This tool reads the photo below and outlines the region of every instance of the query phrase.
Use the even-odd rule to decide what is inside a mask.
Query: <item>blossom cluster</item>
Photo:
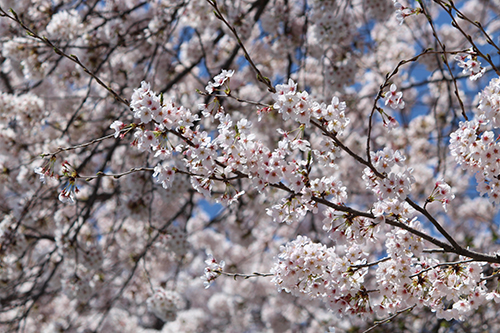
[[[180,296],[177,292],[170,290],[166,290],[162,288],[156,288],[154,294],[146,300],[147,306],[149,311],[153,312],[158,318],[166,322],[176,321],[175,320],[177,316],[178,307],[180,302]]]
[[[462,74],[469,76],[470,80],[474,81],[483,76],[486,70],[481,64],[472,48],[466,53],[462,53],[458,54],[453,58],[458,62],[458,66],[463,69]]]
[[[161,242],[156,245],[159,247],[161,247],[168,251],[170,251],[180,257],[181,257],[187,253],[189,249],[189,243],[187,240],[187,236],[186,232],[182,230],[179,226],[170,226],[167,230],[166,234],[161,236]]]
[[[314,243],[304,236],[298,236],[297,239],[281,247],[281,251],[278,256],[279,260],[273,270],[274,276],[273,281],[277,286],[279,291],[283,290],[291,293],[295,295],[300,295],[300,293],[309,294],[313,297],[322,296],[328,292],[329,279],[327,271],[330,258],[330,253],[334,249],[328,249],[325,244]]]
[[[162,97],[152,91],[150,85],[143,81],[140,88],[135,89],[131,99],[130,105],[134,113],[134,117],[139,119],[145,124],[154,120],[161,129],[168,129],[177,128],[183,126],[192,126],[197,117],[188,110],[181,106],[177,107],[175,102],[171,99],[164,102]],[[139,148],[147,149],[150,146],[156,146],[155,136],[151,137],[142,130],[139,134],[134,134],[137,139],[137,144]]]
[[[311,29],[313,38],[317,41],[318,45],[341,45],[348,42],[350,40],[355,37],[354,26],[347,16],[335,15],[338,10],[339,5],[334,2],[328,2],[317,0],[311,2],[312,11],[311,9],[310,19],[313,24]]]
[[[338,245],[351,244],[356,244],[365,245],[370,242],[373,242],[377,240],[377,234],[380,230],[380,218],[377,220],[369,218],[359,217],[352,217],[345,213],[337,211],[331,208],[328,208],[323,211],[324,216],[322,229],[328,233],[328,237]]]
[[[381,288],[379,297],[380,303],[374,306],[374,311],[382,317],[395,312],[401,309],[413,306],[428,306],[441,318],[448,320],[456,319],[463,320],[486,302],[487,298],[491,297],[484,287],[485,283],[481,281],[481,265],[478,263],[462,262],[449,265],[440,266],[436,260],[429,259],[419,261],[414,257],[401,256],[396,259],[391,259],[380,263],[377,269],[377,277]]]
[[[458,129],[450,135],[450,153],[454,156],[457,163],[465,170],[476,175],[477,186],[476,189],[482,195],[486,194],[493,203],[500,204],[500,184],[497,177],[500,171],[500,147],[497,141],[496,143],[494,131],[481,131],[481,126],[486,123],[484,116],[480,116],[479,119],[463,122],[461,122]]]
[[[75,274],[62,279],[61,283],[63,292],[67,297],[71,299],[75,299],[82,303],[84,303],[88,301],[92,295],[93,289],[93,283],[89,280],[88,276],[79,276]]]
[[[205,287],[205,288],[209,288],[210,286],[216,278],[220,276],[225,266],[225,261],[221,260],[222,261],[217,261],[213,256],[212,254],[208,254],[208,258],[205,260],[205,264],[207,265],[204,270],[204,276],[201,277],[204,282],[203,283]]]
[[[372,162],[375,169],[379,174],[378,176],[372,169],[368,167],[364,169],[363,179],[365,180],[367,188],[372,190],[377,196],[379,203],[376,204],[378,215],[384,212],[389,214],[394,213],[393,209],[389,209],[391,206],[397,209],[398,205],[406,199],[411,190],[411,185],[416,181],[412,175],[412,169],[404,166],[404,162],[406,157],[399,152],[386,147],[382,150],[375,153],[371,152]],[[383,177],[379,176],[381,172]]]
[[[437,181],[433,190],[431,194],[428,198],[428,202],[438,201],[442,202],[444,210],[446,211],[447,210],[447,206],[455,197],[450,186],[444,180],[440,180],[438,181]]]
[[[363,268],[351,271],[350,266],[362,263],[365,255],[359,246],[355,245],[349,247],[347,256],[343,257],[336,256],[335,248],[328,248],[325,244],[313,243],[308,237],[299,236],[294,240],[281,247],[276,263],[272,270],[274,274],[273,281],[280,291],[284,290],[298,296],[302,295],[312,298],[318,298],[324,301],[332,311],[340,315],[347,314],[356,314],[367,313],[371,311],[367,295],[361,290],[367,270]]]
[[[43,62],[39,57],[39,53],[37,50],[37,43],[31,39],[24,37],[17,37],[7,41],[3,46],[1,55],[8,58],[17,59],[14,61],[19,62],[23,75],[27,79],[39,79],[43,77],[48,69],[48,64]]]
[[[404,22],[404,20],[408,17],[412,15],[418,14],[419,12],[418,10],[402,5],[401,3],[396,0],[393,0],[394,6],[396,9],[396,18],[401,26]]]
[[[83,28],[83,26],[80,21],[80,17],[77,11],[73,9],[69,11],[64,10],[59,12],[54,15],[49,23],[46,28],[48,35],[53,38],[70,40],[75,38],[77,33]]]
[[[43,99],[31,93],[16,96],[5,92],[0,92],[0,119],[7,124],[10,123],[15,130],[15,126],[27,126],[28,128],[36,122],[40,122],[44,115],[44,110],[45,104]],[[4,135],[14,138],[14,133],[5,132]]]
[[[218,88],[220,87],[233,76],[234,72],[234,70],[222,70],[222,72],[221,73],[214,77],[213,82],[209,82],[205,89],[209,94],[213,93],[214,89],[214,88]]]
[[[328,195],[336,202],[344,202],[346,198],[345,188],[340,181],[330,177],[324,177],[310,180],[307,187],[306,171],[307,161],[299,160],[287,161],[286,157],[293,154],[293,150],[306,152],[311,151],[311,145],[309,141],[287,131],[277,130],[282,136],[277,148],[272,150],[258,140],[252,130],[252,122],[244,118],[237,121],[221,107],[215,115],[210,112],[204,112],[205,116],[218,121],[217,135],[213,136],[199,127],[194,128],[194,122],[199,119],[188,109],[181,106],[176,107],[172,100],[165,102],[162,97],[152,91],[149,84],[143,82],[140,88],[136,89],[132,97],[131,106],[135,118],[141,119],[142,123],[154,122],[155,130],[149,130],[141,126],[137,127],[132,145],[143,151],[153,151],[157,157],[164,159],[175,154],[184,157],[182,161],[174,159],[158,164],[154,169],[153,177],[166,189],[170,188],[179,170],[189,174],[193,188],[206,196],[211,196],[215,181],[223,182],[227,177],[244,175],[250,179],[254,187],[260,191],[270,184],[283,184],[295,193],[301,194],[292,200],[284,199],[278,204],[273,206],[268,212],[275,220],[290,222],[300,220],[307,211],[314,210],[316,205],[310,201],[312,195]],[[311,99],[307,92],[298,92],[296,83],[289,79],[288,84],[276,85],[276,92],[272,96],[275,101],[273,108],[282,114],[284,120],[291,119],[306,127],[310,126],[310,118],[317,119],[326,130],[340,134],[345,130],[350,121],[345,114],[346,105],[336,97],[332,98],[331,104],[319,103]],[[340,151],[324,139],[319,150],[314,148],[313,153],[325,160],[333,160]],[[226,182],[226,189],[217,199],[226,204],[231,204],[246,192],[236,190]],[[233,71],[224,71],[215,77],[211,87],[218,87],[233,75]],[[111,125],[115,130],[115,137],[124,127],[123,123],[115,122]],[[205,104],[202,109],[208,109]]]
[[[500,128],[500,78],[493,78],[489,83],[483,90],[479,95],[479,106],[478,104],[479,114],[478,112],[479,120],[481,115],[484,115],[485,119],[491,121],[491,125],[495,128]]]
[[[427,306],[437,313],[438,317],[448,319],[464,319],[489,299],[495,299],[496,292],[488,293],[485,288],[485,281],[482,281],[481,264],[467,260],[447,265],[439,265],[438,261],[430,259],[420,259],[423,248],[423,240],[407,231],[401,229],[392,231],[387,234],[386,244],[389,256],[378,263],[376,274],[378,290],[368,291],[368,281],[364,281],[367,273],[366,255],[357,244],[351,243],[345,251],[345,256],[337,256],[335,247],[327,247],[323,244],[314,243],[305,236],[299,236],[281,248],[272,271],[274,275],[273,280],[279,291],[284,291],[300,297],[318,298],[326,302],[331,310],[340,315],[351,314],[366,314],[374,312],[381,317],[387,316],[408,307],[417,306]],[[423,229],[418,221],[414,219],[407,224],[416,230]]]
[[[349,118],[346,117],[345,112],[346,106],[345,102],[340,102],[338,97],[334,96],[331,101],[331,104],[319,103],[311,99],[309,95],[306,91],[298,92],[296,83],[290,79],[287,84],[276,85],[276,92],[272,96],[275,101],[273,108],[282,114],[283,120],[291,119],[308,127],[310,126],[311,117],[323,121],[328,131],[340,134],[346,129],[349,123]]]

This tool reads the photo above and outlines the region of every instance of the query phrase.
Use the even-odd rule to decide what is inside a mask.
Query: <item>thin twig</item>
[[[454,262],[450,262],[440,263],[427,268],[420,271],[419,272],[409,276],[412,278],[420,275],[431,270],[435,269],[439,267],[448,266],[452,266],[461,264],[466,263],[472,262],[475,260],[471,259],[467,259],[467,260],[458,261]]]
[[[225,24],[231,31],[235,37],[237,42],[240,46],[244,53],[245,58],[256,73],[257,75],[257,80],[263,83],[268,87],[268,91],[275,93],[276,91],[269,78],[263,76],[260,71],[254,63],[251,58],[240,38],[235,28],[225,19],[218,6],[216,0],[207,0],[208,3],[214,8],[214,12],[215,16]]]
[[[375,322],[375,324],[368,329],[363,332],[363,333],[367,333],[370,332],[379,326],[391,321],[398,316],[403,313],[412,311],[416,306],[416,303],[415,305],[408,307],[402,310],[396,312],[396,313],[385,319]]]
[[[223,275],[231,277],[233,277],[235,281],[237,277],[241,277],[245,279],[248,279],[254,277],[267,277],[274,276],[274,274],[272,273],[261,273],[255,272],[251,274],[235,273],[229,273],[221,271],[220,274]]]
[[[462,115],[466,121],[468,119],[463,102],[459,95],[459,91],[457,83],[447,59],[446,54],[446,48],[439,38],[435,28],[431,17],[428,13],[425,6],[424,7],[423,1],[417,1],[421,8],[423,13],[427,19],[432,30],[434,38],[439,45],[443,53],[442,59],[444,63],[448,70],[448,71],[452,78],[454,86],[455,91],[454,92],[460,105],[462,111]],[[443,7],[445,10],[447,8]]]

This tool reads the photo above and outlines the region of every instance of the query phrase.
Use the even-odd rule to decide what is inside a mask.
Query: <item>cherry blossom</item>
[[[491,51],[499,49],[498,8],[493,1],[302,1],[150,1],[58,2],[24,0],[0,5],[1,56],[0,97],[0,332],[299,332],[405,330],[409,332],[500,330],[498,278],[499,258],[500,150],[499,146],[500,72]]]
[[[402,92],[397,92],[397,87],[395,84],[391,84],[390,89],[390,91],[385,94],[385,105],[387,105],[394,109],[403,109],[405,105],[404,101],[402,99]]]
[[[476,55],[473,50],[474,49],[469,49],[467,53],[458,54],[454,58],[458,63],[459,67],[463,68],[463,75],[469,75],[470,80],[474,81],[483,76],[486,70],[486,69],[481,66],[481,62],[478,60]]]

